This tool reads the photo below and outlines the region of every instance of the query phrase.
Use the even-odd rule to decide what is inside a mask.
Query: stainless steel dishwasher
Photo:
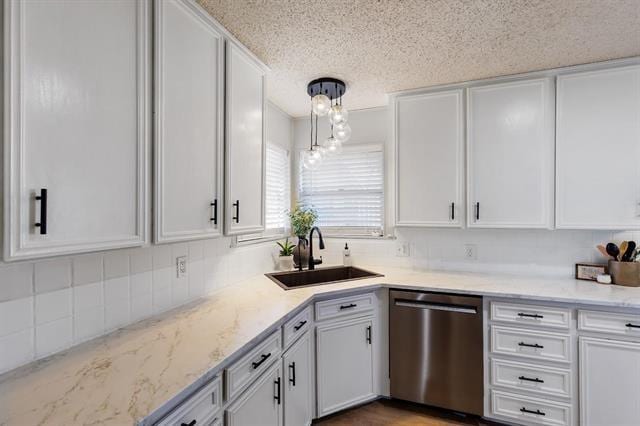
[[[483,325],[481,297],[410,291],[390,290],[389,298],[390,362],[390,373],[391,397],[472,414],[483,415]]]

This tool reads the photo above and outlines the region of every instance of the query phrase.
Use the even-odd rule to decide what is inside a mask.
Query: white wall
[[[342,262],[341,252],[345,241],[349,241],[354,261],[374,265],[380,264],[426,268],[471,271],[504,272],[572,276],[575,262],[603,262],[604,260],[595,248],[597,244],[628,239],[640,240],[640,232],[577,231],[559,230],[513,230],[400,228],[393,230],[393,152],[391,132],[392,118],[388,108],[377,108],[350,112],[349,121],[352,128],[352,138],[348,143],[384,142],[386,159],[385,218],[388,234],[395,234],[397,240],[378,240],[336,239],[331,241],[322,255],[326,263],[333,264]],[[294,145],[299,149],[307,149],[309,142],[309,118],[294,119]],[[319,141],[328,136],[329,128],[327,120],[324,116],[319,122]],[[410,257],[396,257],[396,246],[406,242],[410,247]],[[475,245],[476,259],[464,258],[465,245]]]
[[[274,243],[269,243],[231,248],[231,238],[223,237],[186,243],[155,245],[149,247],[120,250],[8,264],[0,262],[0,374],[18,366],[63,350],[82,342],[102,335],[155,314],[169,310],[252,276],[275,270],[273,256],[278,255]],[[291,149],[292,119],[268,102],[266,114],[267,140]],[[187,256],[187,277],[177,278],[175,260],[179,256]]]

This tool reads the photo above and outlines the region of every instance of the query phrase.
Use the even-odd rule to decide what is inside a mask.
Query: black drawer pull
[[[372,342],[372,328],[371,326],[367,326],[366,341],[367,339],[368,344],[371,344]]]
[[[519,341],[518,346],[525,347],[529,347],[533,348],[542,349],[544,348],[544,346],[537,344],[530,344],[522,342],[520,342]]]
[[[452,202],[451,205],[451,219],[452,221],[455,220],[455,203]]]
[[[294,326],[294,330],[297,331],[301,329],[307,322],[306,320],[302,321],[298,324],[299,325]]]
[[[181,423],[181,426],[194,426],[198,423],[197,422],[195,419],[193,420],[189,423]]]
[[[529,410],[525,407],[522,407],[520,410],[521,412],[526,413],[544,416],[547,414],[537,409],[535,411],[531,410]]]
[[[233,202],[233,207],[235,207],[235,216],[232,217],[233,220],[237,223],[239,223],[239,200],[235,200],[237,201],[234,204]]]
[[[40,201],[40,221],[34,224],[34,226],[39,228],[39,234],[43,235],[47,234],[47,210],[48,192],[46,188],[42,188],[40,191],[40,195],[35,195],[35,200]]]
[[[274,398],[277,402],[279,406],[281,403],[281,388],[280,390],[281,382],[280,377],[278,377],[274,382],[274,383],[276,386],[276,395],[275,393]]]
[[[476,204],[476,220],[477,222],[480,218],[480,204],[478,201]]]
[[[640,328],[640,325],[636,325],[631,323],[627,323],[626,326],[626,327],[633,328]]]
[[[541,319],[545,317],[543,315],[535,314],[520,313],[516,314],[520,317],[523,317]]]
[[[213,206],[213,217],[209,218],[211,219],[209,220],[213,222],[213,224],[217,225],[217,199],[216,199],[211,203],[210,204],[212,208]]]
[[[340,306],[340,310],[342,310],[356,307],[357,305],[352,303],[348,305],[342,305]]]
[[[293,362],[289,365],[289,369],[291,370],[291,377],[289,378],[289,382],[292,383],[292,386],[296,387],[296,371],[295,362]]]
[[[252,367],[255,369],[259,367],[262,363],[271,356],[271,353],[267,353],[269,354],[262,354],[261,357],[260,361],[252,363]]]
[[[519,380],[529,381],[531,382],[540,383],[544,383],[544,380],[542,380],[536,377],[537,378],[531,378],[524,376],[519,376]]]

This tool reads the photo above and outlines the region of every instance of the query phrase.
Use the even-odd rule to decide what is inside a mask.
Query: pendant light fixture
[[[312,81],[308,84],[307,92],[311,99],[310,128],[310,148],[303,152],[303,166],[310,170],[315,170],[327,155],[338,154],[342,151],[342,143],[347,141],[351,134],[351,127],[347,124],[348,110],[342,106],[342,97],[346,90],[346,84],[341,80],[328,77],[324,77]],[[319,146],[318,141],[318,117],[328,115],[329,122],[331,127],[331,135]]]

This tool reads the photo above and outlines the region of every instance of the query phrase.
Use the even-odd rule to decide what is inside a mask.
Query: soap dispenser
[[[346,266],[352,266],[352,261],[350,253],[350,250],[347,243],[346,242],[344,247],[343,254],[343,265]]]

